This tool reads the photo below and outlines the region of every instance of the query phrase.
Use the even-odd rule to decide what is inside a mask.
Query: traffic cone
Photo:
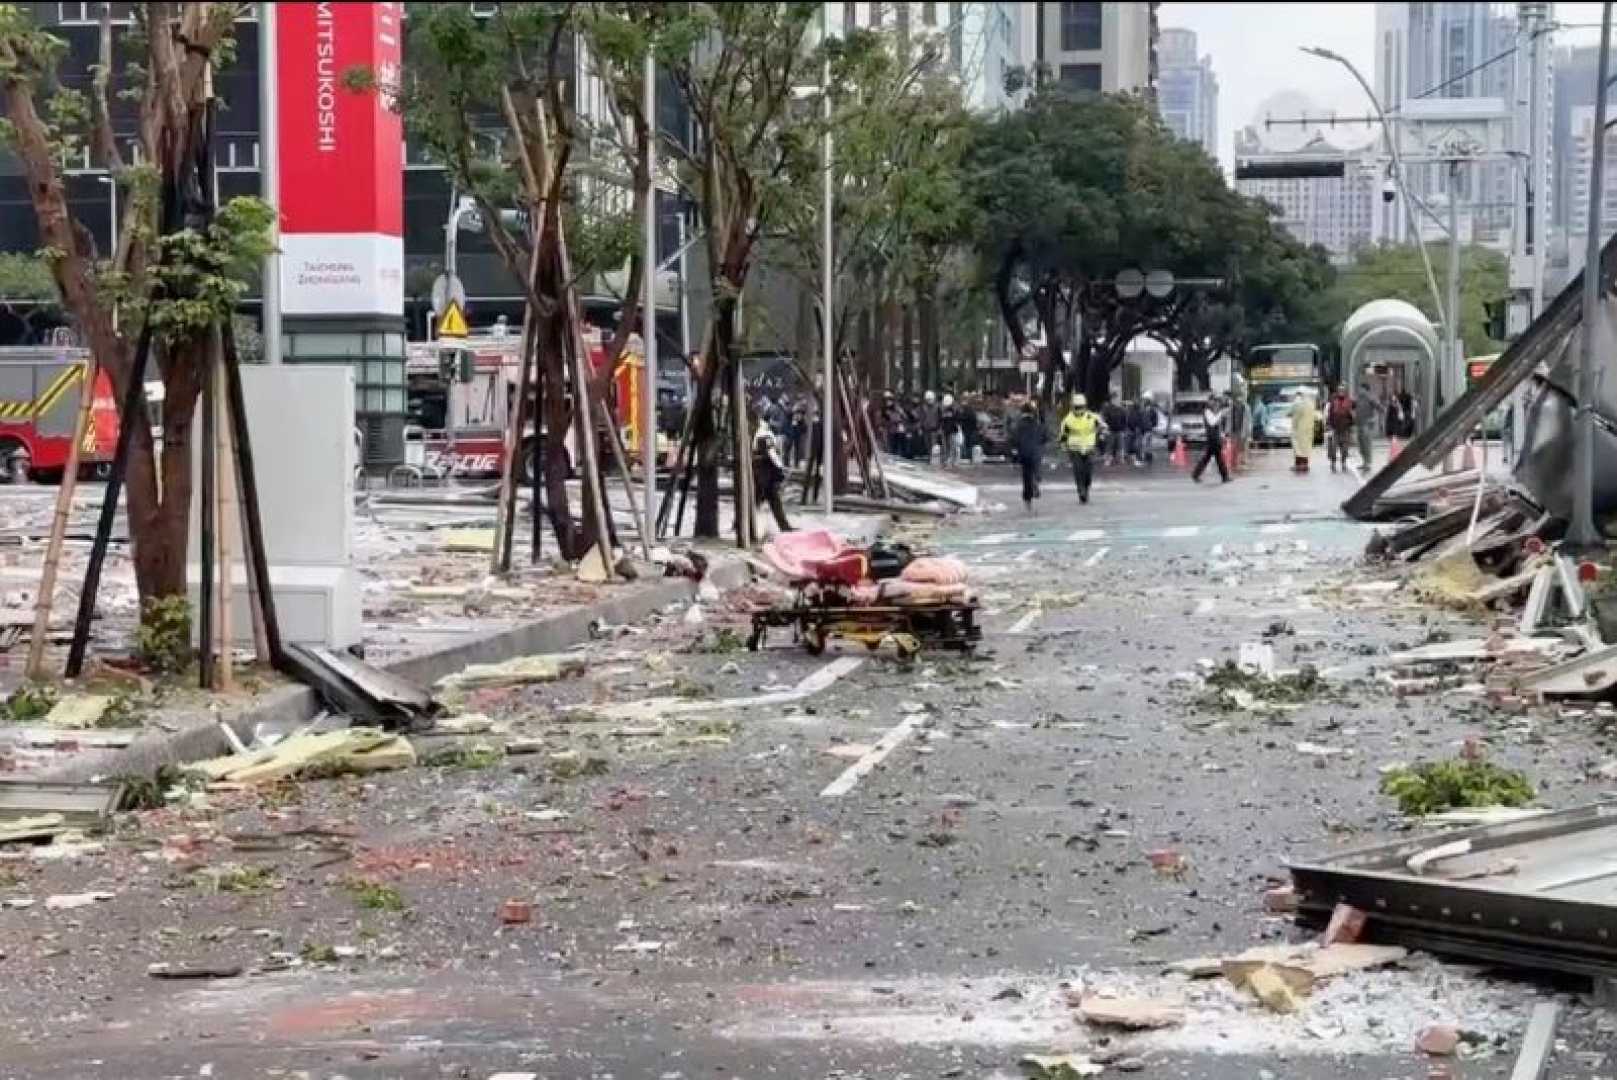
[[[1402,442],[1396,437],[1392,437],[1389,444],[1388,457],[1389,462],[1397,458],[1402,448]]]
[[[1181,439],[1176,442],[1175,447],[1170,456],[1170,459],[1173,465],[1179,468],[1188,468],[1189,464],[1185,441]]]
[[[1221,449],[1221,453],[1226,470],[1230,473],[1234,472],[1236,463],[1235,456],[1235,450],[1233,440],[1226,439],[1223,444]]]

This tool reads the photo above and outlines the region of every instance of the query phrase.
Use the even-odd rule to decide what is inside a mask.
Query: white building
[[[856,28],[894,31],[900,40],[937,39],[938,53],[961,82],[965,105],[976,111],[994,111],[1017,106],[1018,95],[1006,91],[1006,75],[1014,69],[1027,69],[1033,60],[1022,49],[1027,36],[1023,23],[1029,4],[1010,2],[935,2],[849,0],[825,3],[831,34],[846,33]]]
[[[1157,82],[1158,110],[1165,124],[1180,138],[1199,143],[1211,157],[1217,158],[1218,118],[1218,83],[1210,56],[1197,57],[1197,39],[1194,32],[1186,29],[1166,28],[1161,31],[1158,49],[1159,71]]]
[[[1299,147],[1280,149],[1265,144],[1254,126],[1237,131],[1235,149],[1238,160],[1283,167],[1288,163],[1342,163],[1341,177],[1300,176],[1288,177],[1238,178],[1234,184],[1239,193],[1264,199],[1279,210],[1278,223],[1302,243],[1320,245],[1339,263],[1348,261],[1359,248],[1378,242],[1375,208],[1380,204],[1380,171],[1377,166],[1377,143],[1347,150],[1333,145],[1319,132]]]
[[[1032,23],[1033,54],[1054,81],[1074,89],[1110,92],[1152,90],[1157,78],[1157,23],[1154,2],[1049,2],[1034,0],[1021,4],[1024,21]]]

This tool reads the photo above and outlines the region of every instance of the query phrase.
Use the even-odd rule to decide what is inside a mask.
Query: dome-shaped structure
[[[1368,302],[1354,311],[1344,324],[1340,340],[1342,355],[1347,362],[1353,362],[1356,354],[1372,346],[1415,348],[1429,356],[1436,356],[1439,345],[1438,335],[1431,321],[1415,306],[1404,301],[1390,298]]]

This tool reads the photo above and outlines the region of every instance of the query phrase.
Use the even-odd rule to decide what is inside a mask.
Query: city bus
[[[1285,444],[1291,441],[1291,407],[1299,393],[1310,393],[1315,396],[1317,409],[1315,442],[1323,441],[1324,374],[1320,349],[1311,343],[1283,343],[1254,346],[1248,351],[1246,369],[1254,424],[1253,441],[1258,444]],[[1256,407],[1260,400],[1264,407],[1260,412]],[[1260,413],[1263,418],[1261,427],[1257,424]]]

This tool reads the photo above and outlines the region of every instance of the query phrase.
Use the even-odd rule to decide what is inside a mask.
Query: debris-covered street
[[[913,663],[840,645],[815,658],[777,632],[763,652],[746,652],[746,610],[760,584],[670,608],[641,625],[605,626],[566,663],[488,673],[442,690],[452,713],[383,771],[254,785],[195,782],[166,808],[117,814],[109,834],[0,853],[1,1075],[18,1077],[915,1076],[1428,1077],[1509,1075],[1535,1003],[1562,1003],[1550,1077],[1611,1076],[1614,1025],[1573,982],[1557,985],[1374,945],[1318,947],[1288,913],[1286,862],[1398,838],[1398,802],[1378,790],[1388,766],[1476,755],[1526,775],[1539,807],[1595,802],[1615,781],[1601,712],[1505,703],[1456,685],[1393,686],[1390,652],[1489,632],[1477,617],[1428,606],[1359,563],[1371,530],[1335,510],[1354,482],[1328,473],[1297,478],[1262,456],[1237,489],[1193,486],[1181,471],[1107,470],[1086,507],[1054,476],[1035,516],[1023,516],[1009,468],[978,468],[984,503],[1016,506],[906,537],[964,559],[984,602],[985,636],[974,658],[927,650]]]

